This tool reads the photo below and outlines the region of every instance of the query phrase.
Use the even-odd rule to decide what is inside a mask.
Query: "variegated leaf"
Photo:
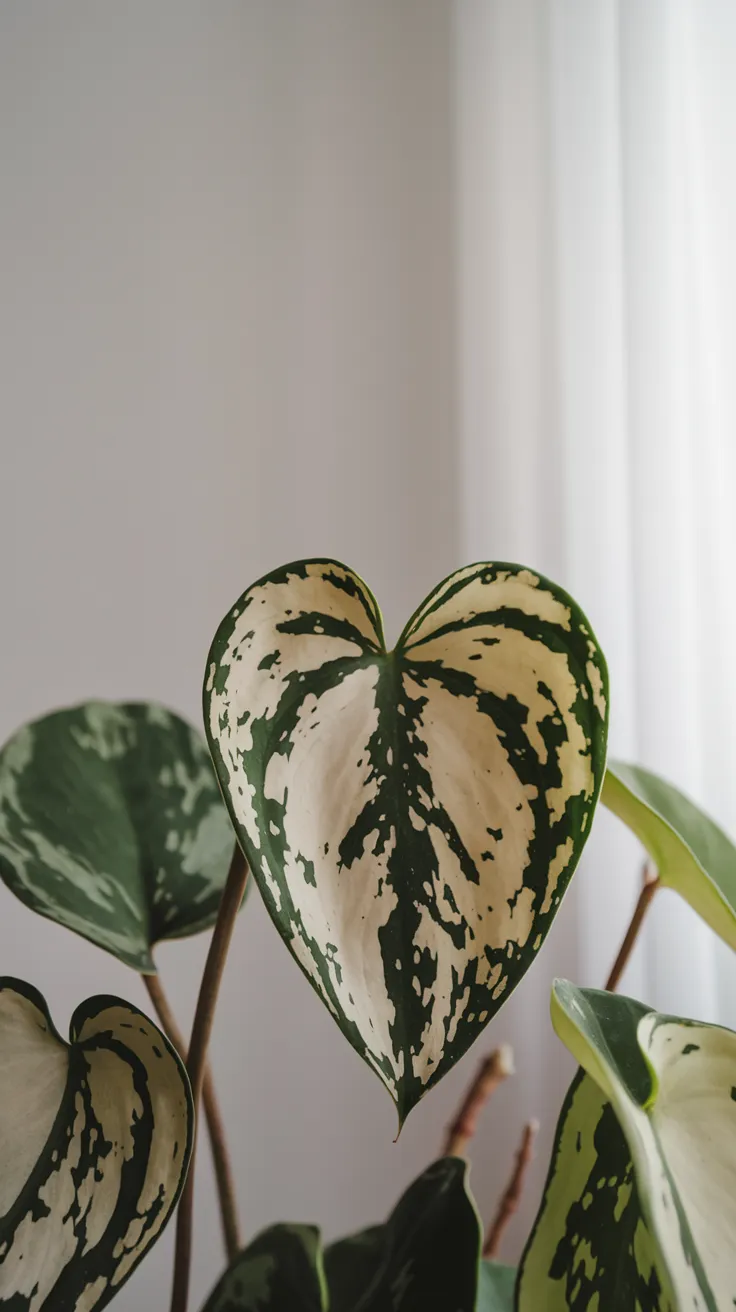
[[[661,883],[676,890],[721,938],[736,950],[736,846],[711,818],[670,783],[648,770],[621,762],[608,763],[601,800],[633,830],[648,852],[657,869]]]
[[[91,702],[48,715],[20,729],[0,751],[0,877],[29,908],[75,931],[142,973],[156,973],[150,949],[156,941],[195,933],[214,923],[235,839],[202,736],[177,716],[156,705]]]
[[[182,1062],[156,1026],[134,1006],[113,997],[92,998],[79,1007],[71,1020],[69,1045],[55,1031],[43,997],[27,983],[0,978],[0,1306],[14,1312],[91,1312],[107,1305],[161,1233],[179,1197],[191,1155],[193,1112],[189,1085]]]
[[[553,993],[553,1018],[557,1031],[588,1073],[577,1077],[564,1108],[544,1202],[521,1268],[519,1312],[562,1312],[562,1308],[629,1307],[648,1312],[718,1312],[736,1305],[736,1036],[723,1028],[661,1015],[631,1000],[558,982]]]
[[[541,1206],[520,1267],[517,1312],[587,1312],[591,1309],[617,1309],[621,1312],[672,1312],[672,1305],[665,1297],[652,1256],[651,1239],[639,1205],[628,1146],[611,1105],[594,1080],[580,1070],[567,1095],[558,1124],[552,1160]]]
[[[210,653],[205,685],[205,723],[220,782],[244,851],[278,930],[350,1041],[386,1084],[403,1119],[414,1104],[464,1053],[521,978],[545,937],[586,839],[604,770],[607,687],[605,665],[585,618],[565,592],[519,566],[483,564],[463,569],[440,585],[409,621],[393,651],[386,650],[378,605],[357,575],[334,561],[306,561],[282,568],[247,590],[220,626]]]
[[[326,1312],[327,1306],[319,1231],[312,1226],[280,1224],[267,1228],[233,1261],[217,1284],[203,1307],[202,1312]]]

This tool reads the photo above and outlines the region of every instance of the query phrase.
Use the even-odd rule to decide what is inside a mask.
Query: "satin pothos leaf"
[[[192,934],[214,923],[235,839],[202,736],[175,714],[156,705],[143,703],[114,704],[96,701],[50,714],[20,729],[0,750],[0,875],[12,893],[33,910],[82,935],[142,973],[156,973],[151,950],[156,941]]]
[[[461,1057],[525,972],[547,933],[587,836],[604,771],[608,683],[603,658],[583,614],[564,592],[538,575],[515,565],[479,564],[460,570],[437,588],[408,622],[392,652],[386,648],[378,605],[358,576],[335,561],[313,560],[285,566],[249,588],[222,622],[210,650],[204,691],[205,723],[213,758],[237,834],[277,929],[353,1046],[387,1085],[403,1119],[414,1104]]]
[[[319,1231],[309,1225],[277,1224],[263,1231],[232,1262],[205,1303],[202,1312],[318,1312],[326,1312],[327,1304]]]
[[[657,775],[641,767],[616,761],[608,764],[601,799],[638,837],[655,864],[661,883],[677,891],[715,932],[736,950],[736,846],[711,818],[675,787]]]
[[[73,1013],[68,1044],[56,1033],[43,997],[31,985],[8,977],[0,979],[0,1307],[17,1312],[91,1312],[108,1304],[163,1230],[182,1188],[190,1160],[194,1117],[187,1073],[173,1048],[149,1018],[125,1001],[106,996],[89,999]]]
[[[632,1000],[592,990],[577,989],[563,981],[554,985],[552,1018],[560,1036],[583,1066],[570,1089],[558,1127],[556,1144],[542,1206],[520,1268],[518,1312],[579,1312],[592,1306],[638,1309],[644,1312],[716,1312],[736,1305],[736,1057],[736,1034],[721,1028],[659,1014]]]

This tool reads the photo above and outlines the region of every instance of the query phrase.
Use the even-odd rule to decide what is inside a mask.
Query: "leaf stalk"
[[[236,842],[209,949],[200,986],[186,1065],[189,1076],[196,1116],[201,1098],[205,1072],[206,1054],[213,1023],[216,1004],[228,950],[235,923],[242,901],[248,875],[248,866],[239,846]],[[196,1126],[195,1122],[195,1143],[187,1179],[178,1207],[171,1312],[187,1312],[191,1263],[194,1174],[196,1146]]]
[[[239,1226],[235,1182],[225,1134],[224,1122],[214,1084],[211,1068],[208,1062],[205,1068],[202,1090],[202,1102],[210,1140],[221,1219],[224,1243],[228,1262],[232,1262],[242,1246]],[[178,1025],[162,983],[160,975],[144,975],[142,978],[155,1011],[164,1031],[186,1065],[187,1059],[187,1045],[182,1032]]]
[[[641,891],[629,926],[605,986],[606,991],[615,992],[626,967],[640,931],[649,906],[660,885],[659,872],[647,861],[644,866]]]

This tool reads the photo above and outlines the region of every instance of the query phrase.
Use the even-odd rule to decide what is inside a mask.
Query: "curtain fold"
[[[455,55],[458,182],[459,366],[466,555],[523,559],[560,579],[586,609],[609,660],[612,685],[611,753],[657,769],[708,808],[727,829],[736,833],[736,705],[731,671],[735,623],[731,580],[736,556],[736,401],[733,360],[736,331],[736,264],[731,236],[736,208],[735,89],[736,9],[721,0],[575,0],[459,1],[456,7]],[[729,954],[676,896],[665,891],[656,903],[623,987],[662,1008],[736,1025],[736,970]],[[600,984],[636,897],[642,853],[611,817],[600,816],[566,912],[576,917],[574,942],[567,941],[563,966],[585,984]]]

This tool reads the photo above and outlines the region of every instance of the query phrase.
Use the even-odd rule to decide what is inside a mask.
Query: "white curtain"
[[[611,754],[638,761],[672,779],[736,834],[736,611],[733,585],[736,553],[736,6],[725,0],[459,0],[455,11],[458,172],[459,361],[466,555],[529,560],[565,584],[586,609],[608,657],[612,688]],[[736,1025],[736,970],[729,954],[673,894],[660,894],[623,988],[664,1009]],[[600,816],[572,897],[577,911],[575,952],[559,954],[583,983],[601,984],[636,895],[641,854],[612,819]]]

